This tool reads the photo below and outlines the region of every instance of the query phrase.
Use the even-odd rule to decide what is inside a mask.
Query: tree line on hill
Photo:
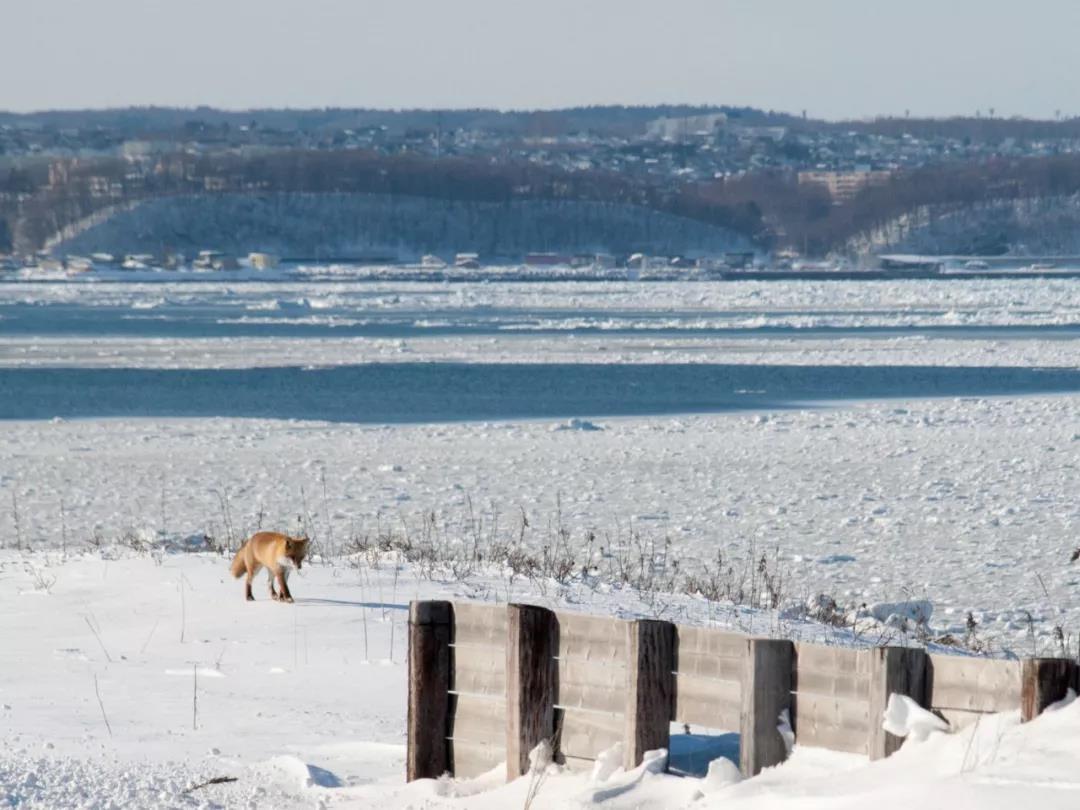
[[[755,124],[775,124],[795,121],[795,116],[747,107],[667,104],[642,106],[596,105],[546,110],[448,109],[410,109],[392,110],[357,108],[223,110],[204,106],[192,108],[136,107],[101,110],[60,110],[23,113],[0,112],[0,125],[114,131],[133,139],[147,139],[189,136],[199,131],[225,128],[254,127],[289,132],[323,132],[351,128],[382,127],[399,132],[411,129],[476,130],[524,135],[560,135],[590,132],[607,134],[640,135],[648,121],[662,117],[683,117],[722,112],[732,118]]]
[[[939,137],[997,142],[1007,138],[1059,140],[1080,138],[1080,117],[1068,116],[1045,120],[995,116],[992,109],[983,115],[930,118],[887,116],[866,119],[833,121],[746,106],[669,104],[665,105],[595,105],[543,110],[449,109],[405,109],[337,108],[224,110],[205,106],[186,108],[150,106],[94,110],[48,110],[28,113],[0,112],[0,125],[70,129],[118,131],[133,139],[183,136],[199,129],[252,126],[292,132],[313,132],[377,126],[399,131],[410,129],[474,129],[508,133],[561,135],[589,132],[612,134],[641,134],[647,121],[662,117],[685,117],[720,112],[743,124],[786,126],[801,132],[853,131],[896,137],[935,138]]]
[[[161,157],[146,172],[134,174],[130,163],[117,157],[75,162],[65,168],[62,180],[45,186],[20,203],[16,241],[24,245],[40,245],[63,228],[109,206],[141,199],[177,194],[277,192],[322,193],[361,193],[409,196],[490,203],[507,203],[526,200],[599,202],[635,206],[724,228],[759,242],[768,239],[760,208],[747,200],[727,200],[702,196],[689,187],[666,187],[645,183],[608,172],[570,172],[523,162],[496,162],[474,158],[434,159],[410,154],[388,155],[362,150],[321,151],[291,150],[249,155],[226,153],[198,156],[178,154]],[[21,187],[23,179],[9,175],[9,181]]]
[[[924,208],[937,215],[987,202],[1070,197],[1080,192],[1080,155],[1063,155],[1009,160],[999,159],[973,164],[958,163],[924,167],[896,173],[884,184],[865,187],[848,202],[831,208],[825,217],[803,219],[800,228],[792,233],[792,242],[797,245],[802,241],[818,253],[839,249],[858,236],[887,225],[901,216]]]
[[[916,209],[965,206],[987,201],[1068,196],[1080,192],[1080,154],[929,166],[896,172],[887,182],[867,187],[849,200],[836,205],[822,185],[799,183],[796,175],[782,171],[761,171],[701,183],[649,182],[603,171],[568,171],[526,163],[464,158],[436,159],[409,154],[389,155],[359,150],[327,151],[291,150],[256,154],[166,155],[142,173],[132,171],[132,164],[120,158],[90,159],[69,164],[61,177],[30,192],[40,180],[12,171],[0,176],[0,199],[7,201],[0,210],[0,251],[13,245],[38,247],[64,227],[111,205],[153,197],[180,194],[267,192],[355,192],[495,203],[531,200],[571,200],[632,205],[725,228],[749,239],[763,249],[790,246],[813,256],[842,248],[852,239]]]

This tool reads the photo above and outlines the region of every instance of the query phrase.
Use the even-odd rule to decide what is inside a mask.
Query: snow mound
[[[567,422],[559,424],[552,429],[555,431],[572,431],[595,432],[604,430],[604,428],[590,421],[577,418],[570,418]]]
[[[606,781],[622,767],[623,753],[623,744],[619,742],[597,755],[589,780],[594,783],[601,783]]]
[[[0,803],[6,808],[88,808],[95,810],[110,808],[156,808],[244,807],[251,787],[231,783],[208,785],[195,793],[187,792],[192,786],[202,784],[217,774],[201,772],[181,762],[144,762],[136,767],[100,757],[64,758],[51,755],[39,756],[22,752],[2,752],[0,756]]]
[[[701,782],[701,792],[706,795],[717,792],[722,789],[742,781],[742,775],[738,767],[728,759],[721,757],[710,762],[707,774]]]
[[[282,780],[297,785],[302,789],[317,788],[338,788],[342,786],[342,781],[332,772],[317,766],[306,763],[297,757],[289,755],[281,755],[273,758],[266,763],[266,769],[273,774],[280,776]]]
[[[898,620],[905,620],[919,624],[928,624],[933,613],[933,604],[928,600],[910,600],[899,602],[886,602],[876,603],[868,607],[869,614],[878,621],[890,625]]]
[[[924,741],[936,733],[948,733],[951,729],[947,722],[921,706],[909,697],[891,693],[883,718],[882,726],[884,730],[894,735],[918,742]]]
[[[610,768],[615,749],[621,750],[621,744],[617,744],[600,755],[606,762],[600,770],[608,775],[598,786],[585,790],[576,803],[580,806],[601,805],[614,802],[623,797],[633,797],[644,781],[665,775],[668,759],[668,751],[664,749],[645,751],[641,765],[627,772],[620,767]],[[633,800],[632,805],[640,804],[638,800]]]

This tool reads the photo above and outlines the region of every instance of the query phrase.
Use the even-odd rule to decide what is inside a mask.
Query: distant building
[[[647,121],[645,134],[646,138],[654,140],[675,141],[685,140],[696,137],[708,137],[713,135],[727,123],[727,116],[723,113],[712,113],[703,115],[679,117],[663,117]]]
[[[616,261],[615,257],[609,254],[597,253],[583,253],[575,254],[570,260],[570,266],[576,268],[590,267],[600,269],[610,269],[616,267]]]
[[[150,254],[127,254],[124,258],[121,264],[121,268],[127,270],[142,270],[151,268],[156,264],[155,257]]]
[[[724,263],[729,267],[735,269],[743,269],[751,265],[754,260],[754,253],[751,251],[739,251],[737,252],[727,252],[724,256]]]
[[[467,269],[477,269],[480,267],[479,254],[475,253],[457,253],[455,257],[455,267]]]
[[[122,143],[119,151],[121,156],[129,160],[147,159],[156,153],[166,151],[166,149],[156,148],[154,142],[143,140],[127,140]]]
[[[826,170],[799,171],[798,176],[798,185],[815,184],[822,185],[827,188],[835,205],[848,201],[864,188],[873,185],[879,185],[887,182],[892,173],[886,170],[867,170],[838,171]]]
[[[251,267],[258,270],[263,270],[274,269],[279,265],[280,259],[275,255],[262,252],[253,252],[248,255],[248,260]]]
[[[40,270],[48,272],[58,272],[64,270],[63,262],[59,259],[48,257],[43,257],[38,259],[36,265]]]
[[[748,139],[768,140],[777,143],[783,141],[787,134],[787,128],[782,126],[739,126],[733,128],[733,132],[741,138]]]
[[[626,264],[627,268],[637,270],[664,268],[672,265],[672,258],[663,256],[651,256],[640,253],[636,253],[627,258]]]
[[[110,199],[121,199],[124,195],[124,185],[120,182],[114,181],[107,177],[94,175],[87,178],[87,189],[91,197],[97,199],[109,198]]]
[[[65,266],[69,274],[79,274],[88,272],[93,270],[93,262],[90,258],[81,256],[69,256],[64,259]]]
[[[234,270],[239,268],[239,264],[235,257],[213,250],[201,250],[192,263],[192,267],[201,270]]]
[[[78,164],[77,158],[73,160],[61,160],[51,162],[49,166],[49,187],[58,187],[64,185],[69,181],[71,168]]]
[[[559,254],[551,253],[527,253],[524,258],[524,263],[529,266],[551,266],[566,265],[570,264],[570,259]]]
[[[702,270],[712,272],[721,272],[730,268],[722,258],[711,256],[709,257],[701,257],[696,260],[696,267]]]
[[[944,266],[943,260],[938,257],[928,256],[894,254],[892,255],[883,255],[878,257],[880,267],[885,270],[927,272],[940,272]]]

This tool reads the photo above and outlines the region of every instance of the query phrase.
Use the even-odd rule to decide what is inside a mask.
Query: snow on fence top
[[[926,653],[918,648],[887,647],[860,649],[754,638],[731,632],[651,620],[629,621],[557,611],[530,605],[494,605],[429,601],[410,606],[409,672],[408,779],[437,777],[446,772],[462,777],[475,776],[505,762],[510,780],[528,771],[528,753],[541,741],[549,741],[558,760],[570,767],[589,767],[602,752],[622,742],[625,767],[637,767],[647,749],[668,747],[671,721],[740,732],[740,767],[748,776],[785,759],[789,749],[780,718],[786,712],[797,744],[881,757],[890,755],[902,741],[882,729],[882,716],[891,694],[906,695],[959,728],[987,713],[1020,709],[1024,720],[1031,719],[1077,684],[1077,664],[1065,659],[994,660]]]

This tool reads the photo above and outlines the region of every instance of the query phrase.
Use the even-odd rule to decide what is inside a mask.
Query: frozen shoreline
[[[0,420],[0,717],[11,731],[0,739],[0,801],[20,807],[310,807],[498,810],[523,804],[526,785],[487,781],[403,783],[405,608],[410,598],[525,600],[593,613],[653,617],[829,643],[925,643],[948,635],[996,655],[1060,654],[1059,628],[1072,651],[1080,630],[1080,576],[1070,558],[1080,526],[1080,390],[1080,281],[1044,281],[462,285],[364,283],[2,284],[0,297],[0,403],[14,413],[46,389],[40,414],[109,412],[125,402],[131,418]],[[649,768],[607,775],[553,774],[536,806],[898,810],[968,801],[993,810],[1036,799],[1045,810],[1072,807],[1076,786],[1065,777],[1080,750],[1080,703],[1025,727],[1008,714],[873,765],[853,756],[800,748],[783,767],[741,784],[671,777]],[[293,606],[244,602],[222,556],[173,550],[234,544],[258,526],[294,530],[305,525],[327,557],[304,567]],[[561,579],[516,573],[495,552],[509,538],[532,554],[565,531],[575,559]],[[314,421],[309,401],[346,403],[358,380],[374,380],[369,413],[397,422],[410,412],[439,421],[393,424]],[[443,555],[482,553],[485,563],[455,572],[350,549],[374,542],[437,546]],[[254,377],[283,402],[289,385],[308,383],[316,397],[251,419],[235,383]],[[676,414],[613,417],[631,390],[639,404],[663,394]],[[843,628],[811,620],[821,594],[835,598]],[[688,415],[703,392],[744,410]],[[473,377],[408,400],[449,368]],[[200,400],[210,416],[179,419],[161,407]],[[764,558],[779,597],[748,576]],[[191,785],[226,774],[240,781],[183,793]],[[931,613],[928,627],[908,621],[915,610]],[[448,408],[466,391],[473,410]]]
[[[799,602],[822,592],[849,603],[928,598],[936,605],[935,627],[962,634],[969,610],[988,639],[1007,647],[1030,647],[1029,634],[1047,644],[1056,627],[1080,628],[1080,582],[1068,562],[1080,517],[1073,495],[1080,461],[1080,396],[1044,397],[880,402],[829,408],[762,413],[598,420],[599,430],[554,430],[560,423],[543,420],[388,426],[365,426],[279,420],[92,420],[0,423],[0,483],[7,494],[0,510],[8,538],[14,537],[13,506],[18,505],[20,537],[31,547],[86,543],[95,533],[109,541],[126,535],[183,537],[204,532],[220,538],[226,533],[223,497],[235,535],[262,525],[291,526],[306,511],[313,529],[342,543],[352,533],[374,534],[380,526],[414,526],[431,511],[456,539],[468,536],[469,509],[489,523],[499,514],[503,532],[523,509],[533,523],[551,522],[557,511],[575,536],[634,528],[661,542],[668,536],[688,572],[716,558],[745,559],[753,546],[779,555],[791,599]]]

